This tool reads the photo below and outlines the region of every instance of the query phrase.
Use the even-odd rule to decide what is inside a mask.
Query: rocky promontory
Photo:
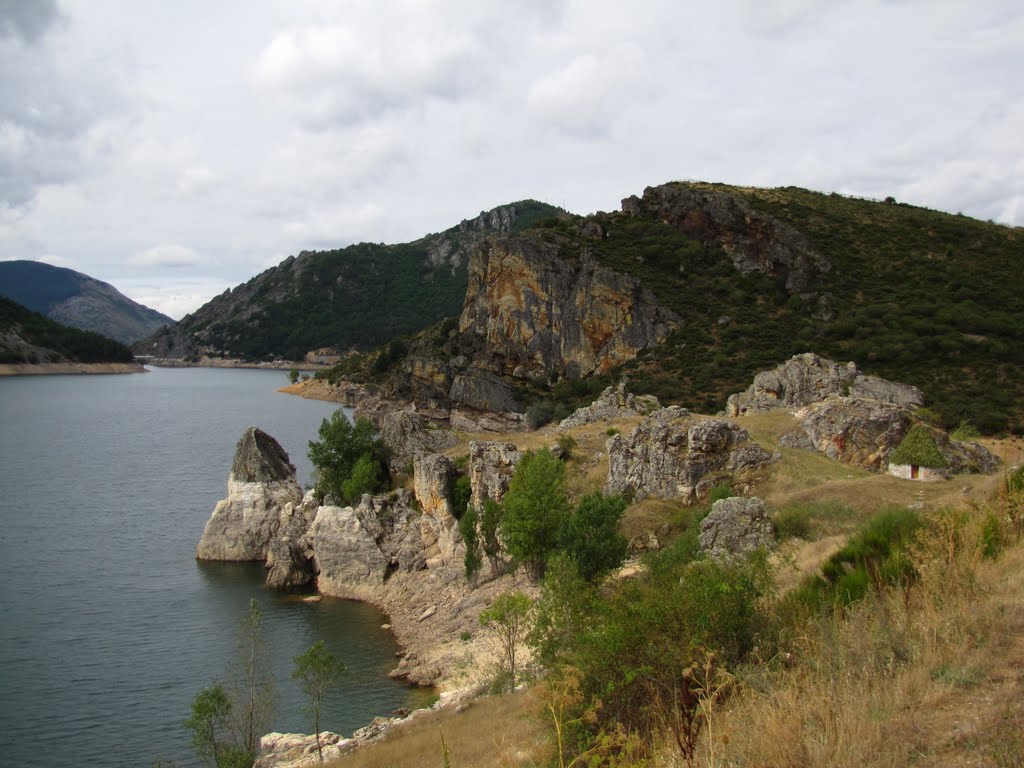
[[[197,546],[197,559],[237,561],[261,561],[267,558],[268,546],[282,525],[282,515],[291,514],[302,501],[302,492],[287,454],[275,439],[258,428],[248,427],[238,442],[228,481],[228,497],[217,504]]]

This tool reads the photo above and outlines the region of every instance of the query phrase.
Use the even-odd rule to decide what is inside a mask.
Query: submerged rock
[[[228,497],[217,504],[198,543],[196,557],[200,559],[238,561],[265,561],[270,542],[280,529],[282,514],[291,515],[302,500],[302,492],[287,454],[275,439],[258,428],[248,427],[238,442],[227,485]]]

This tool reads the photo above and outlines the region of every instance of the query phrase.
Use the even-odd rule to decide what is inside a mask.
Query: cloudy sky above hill
[[[85,272],[176,318],[295,252],[365,241],[402,242],[439,230],[498,204],[530,197],[583,213],[617,209],[622,198],[669,179],[697,179],[763,186],[791,185],[902,201],[1024,226],[1024,10],[1018,0],[723,0],[719,2],[567,0],[175,0],[0,0],[0,259],[39,259]]]

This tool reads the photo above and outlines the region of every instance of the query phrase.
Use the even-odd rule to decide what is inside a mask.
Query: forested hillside
[[[63,326],[6,298],[0,297],[0,363],[11,364],[31,364],[65,362],[96,363],[118,362],[131,363],[134,359],[131,350],[120,343],[96,333],[84,331]]]

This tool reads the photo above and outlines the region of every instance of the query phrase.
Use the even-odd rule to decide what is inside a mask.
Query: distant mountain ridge
[[[274,359],[300,360],[310,351],[328,347],[343,353],[350,349],[369,350],[402,335],[418,332],[443,318],[459,315],[466,294],[468,254],[472,246],[488,235],[518,233],[543,218],[563,213],[560,209],[531,199],[493,208],[444,231],[404,244],[361,243],[330,251],[303,251],[220,295],[171,326],[134,345],[135,353],[158,358],[197,359],[205,356],[235,358],[256,361]]]
[[[101,334],[124,344],[130,344],[153,333],[159,328],[174,323],[173,319],[126,297],[111,285],[74,270],[53,266],[39,261],[15,260],[0,262],[0,294],[63,325]]]
[[[103,335],[64,326],[7,298],[0,297],[0,365],[38,365],[68,363],[113,363],[132,364],[135,358],[128,347]]]

